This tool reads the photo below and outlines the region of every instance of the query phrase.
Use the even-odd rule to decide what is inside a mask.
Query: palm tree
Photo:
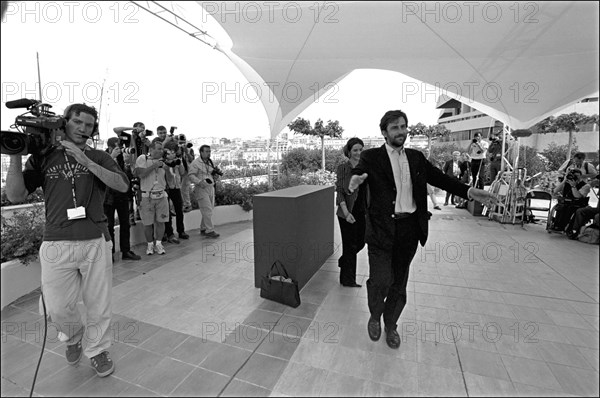
[[[431,147],[432,141],[440,137],[448,135],[451,131],[446,128],[445,126],[440,124],[436,125],[425,126],[423,123],[420,122],[415,125],[409,127],[409,133],[408,133],[411,137],[417,135],[423,135],[427,137],[428,141],[428,149],[431,154]]]
[[[598,115],[596,114],[590,116],[575,112],[568,114],[562,114],[555,118],[556,117],[551,116],[537,123],[533,128],[536,132],[543,133],[555,133],[560,130],[569,132],[568,147],[566,155],[568,161],[571,157],[571,153],[573,141],[573,132],[580,132],[580,126],[591,123],[598,124]]]
[[[308,135],[313,136],[317,136],[321,139],[322,161],[322,170],[325,171],[325,160],[324,137],[328,136],[333,138],[337,138],[341,137],[344,130],[339,124],[339,121],[331,121],[330,119],[324,127],[323,122],[320,117],[312,128],[310,121],[300,117],[295,120],[288,124],[288,128],[296,134]]]

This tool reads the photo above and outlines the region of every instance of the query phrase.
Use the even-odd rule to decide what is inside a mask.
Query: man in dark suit
[[[445,162],[443,169],[444,174],[457,179],[461,176],[461,171],[459,163],[460,153],[459,151],[454,151],[452,154],[453,158]],[[454,195],[447,191],[444,205],[447,206],[449,198],[452,202],[452,204],[455,204],[455,199]]]
[[[368,303],[371,316],[368,322],[368,332],[371,339],[377,341],[381,335],[380,319],[383,314],[387,345],[396,350],[400,344],[400,337],[396,330],[399,317],[406,303],[406,288],[408,279],[410,264],[416,252],[418,242],[425,246],[428,233],[428,221],[431,215],[427,210],[427,183],[445,190],[464,198],[475,199],[490,206],[497,201],[496,197],[486,191],[470,187],[446,175],[430,163],[420,151],[403,148],[407,135],[407,115],[400,110],[387,112],[380,121],[380,129],[387,142],[381,147],[363,151],[359,163],[352,171],[353,176],[349,184],[349,189],[352,193],[360,184],[365,183],[370,191],[370,199],[367,210],[366,237],[368,248],[370,274],[367,283]]]

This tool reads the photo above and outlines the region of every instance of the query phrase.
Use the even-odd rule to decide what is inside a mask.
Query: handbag
[[[301,304],[299,293],[298,282],[290,279],[284,266],[280,261],[276,260],[272,265],[269,273],[261,278],[260,296],[263,298],[278,302],[295,308]]]

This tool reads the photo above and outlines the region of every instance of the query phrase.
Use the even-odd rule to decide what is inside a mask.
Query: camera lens
[[[19,133],[7,132],[2,132],[0,140],[0,145],[2,154],[13,155],[21,154],[25,154],[27,149],[28,145],[27,146],[28,139],[27,135]]]

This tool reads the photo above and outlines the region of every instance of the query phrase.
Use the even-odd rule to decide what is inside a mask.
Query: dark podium
[[[255,269],[255,287],[260,287],[260,278],[268,273],[274,261],[279,260],[286,268],[290,277],[297,280],[300,290],[333,253],[334,241],[334,186],[302,185],[253,196],[254,265]]]

